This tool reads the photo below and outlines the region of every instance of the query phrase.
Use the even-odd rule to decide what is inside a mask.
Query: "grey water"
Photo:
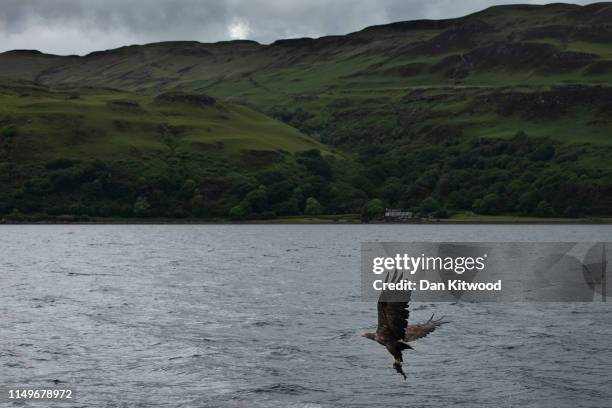
[[[76,388],[76,401],[60,403],[47,401],[11,403],[0,399],[0,406],[121,407],[442,407],[447,406],[480,407],[612,407],[612,305],[608,303],[411,303],[411,322],[426,319],[434,312],[453,321],[421,341],[405,357],[406,382],[392,370],[392,359],[382,347],[359,334],[376,326],[376,303],[361,302],[359,276],[360,242],[370,241],[612,241],[612,226],[582,225],[189,225],[59,225],[55,226],[0,226],[0,387],[21,385],[42,388],[60,384]]]

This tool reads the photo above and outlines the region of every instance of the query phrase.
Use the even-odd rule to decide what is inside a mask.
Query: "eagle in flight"
[[[432,315],[430,319],[423,323],[412,325],[408,325],[408,319],[409,315],[408,306],[408,301],[404,301],[396,302],[390,301],[390,295],[387,291],[383,290],[379,298],[377,306],[378,314],[378,326],[376,332],[366,332],[362,336],[375,341],[384,346],[394,358],[393,368],[405,378],[407,378],[402,368],[402,350],[414,348],[406,342],[417,340],[426,336],[440,326],[448,322],[441,319],[434,320]],[[398,274],[397,269],[391,281],[393,283],[399,283],[403,278],[403,274]],[[389,273],[384,281],[389,284]]]

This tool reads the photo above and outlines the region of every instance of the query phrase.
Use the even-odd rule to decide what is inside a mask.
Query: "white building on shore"
[[[401,220],[413,218],[413,213],[409,211],[403,211],[402,209],[398,209],[386,208],[385,211],[385,217],[386,219],[397,220]]]

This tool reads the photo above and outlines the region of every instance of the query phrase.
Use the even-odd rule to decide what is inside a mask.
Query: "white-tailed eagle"
[[[376,332],[365,332],[363,336],[375,341],[384,346],[394,358],[393,368],[406,379],[406,376],[402,368],[402,351],[406,349],[414,349],[407,342],[416,340],[426,336],[438,327],[448,322],[441,319],[434,320],[432,315],[430,319],[425,322],[414,325],[409,325],[408,322],[409,313],[408,308],[408,301],[402,301],[396,302],[390,301],[392,297],[390,293],[383,290],[379,298],[377,306],[378,312],[378,326]],[[398,283],[403,279],[403,275],[398,273],[396,269],[391,282]],[[389,283],[389,275],[387,275],[385,282]]]

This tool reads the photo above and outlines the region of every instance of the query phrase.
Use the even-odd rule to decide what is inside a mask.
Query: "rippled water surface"
[[[612,240],[612,226],[380,225],[328,226],[235,226],[217,225],[193,226],[146,225],[135,226],[0,226],[0,385],[23,384],[42,387],[58,383],[77,387],[77,401],[56,406],[119,407],[408,407],[478,406],[525,407],[612,407],[612,307],[610,303],[550,304],[411,304],[411,319],[422,320],[435,311],[454,321],[420,342],[406,358],[407,382],[391,369],[392,358],[378,345],[358,335],[376,324],[376,304],[359,301],[359,250],[361,241],[427,240],[576,241]],[[49,402],[21,406],[52,406]]]

